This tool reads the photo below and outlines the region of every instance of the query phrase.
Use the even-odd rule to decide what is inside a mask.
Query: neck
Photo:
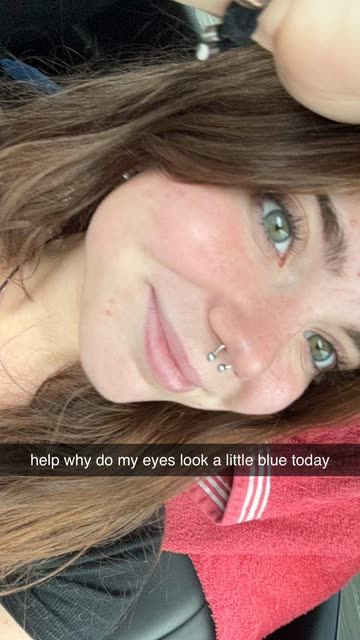
[[[84,239],[82,233],[67,237],[56,252],[51,247],[43,252],[40,259],[30,260],[23,265],[22,271],[24,286],[31,299],[26,294],[18,283],[10,282],[3,289],[4,295],[0,308],[0,405],[9,398],[9,391],[16,404],[27,402],[43,381],[60,367],[79,360],[78,333],[80,297],[81,289]]]

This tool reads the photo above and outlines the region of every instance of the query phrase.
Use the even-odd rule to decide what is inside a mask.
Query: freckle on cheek
[[[110,309],[105,309],[105,315],[110,316],[112,315],[112,310]],[[115,302],[115,301],[114,297],[111,297],[109,301],[110,304],[114,304]]]

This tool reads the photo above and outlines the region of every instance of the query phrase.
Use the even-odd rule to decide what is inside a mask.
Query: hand
[[[259,16],[257,29],[252,36],[253,40],[273,54],[275,66],[281,83],[294,98],[308,108],[335,121],[360,124],[360,0],[272,0]],[[177,0],[180,2],[203,10],[222,19],[230,0]]]

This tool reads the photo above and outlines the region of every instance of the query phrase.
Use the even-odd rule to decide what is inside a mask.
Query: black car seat
[[[34,66],[41,71],[55,75],[86,61],[92,61],[95,65],[99,54],[108,53],[120,60],[144,51],[148,48],[161,48],[186,40],[189,45],[189,56],[193,56],[193,49],[198,40],[198,27],[194,11],[170,0],[33,0],[16,2],[12,0],[2,0],[2,19],[0,23],[0,57],[13,57]],[[108,640],[189,640],[215,640],[215,629],[213,619],[191,560],[186,555],[163,552],[158,565],[146,584],[134,608],[118,628],[108,636]],[[327,601],[268,636],[267,640],[337,640],[341,591]]]
[[[163,552],[160,557],[160,562],[146,584],[134,608],[114,632],[106,640],[216,640],[214,622],[192,562],[186,555]],[[265,640],[338,640],[340,599],[341,591],[306,614],[297,618],[268,636]]]

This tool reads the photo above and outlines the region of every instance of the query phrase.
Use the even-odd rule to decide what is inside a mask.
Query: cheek
[[[225,282],[233,286],[242,278],[247,278],[254,270],[250,259],[249,244],[244,217],[245,198],[226,189],[205,185],[190,185],[169,181],[160,177],[138,190],[137,197],[142,200],[139,207],[146,214],[142,216],[143,223],[141,227],[139,239],[143,249],[147,253],[157,262],[180,274],[200,286],[208,287],[210,280],[214,285]]]

